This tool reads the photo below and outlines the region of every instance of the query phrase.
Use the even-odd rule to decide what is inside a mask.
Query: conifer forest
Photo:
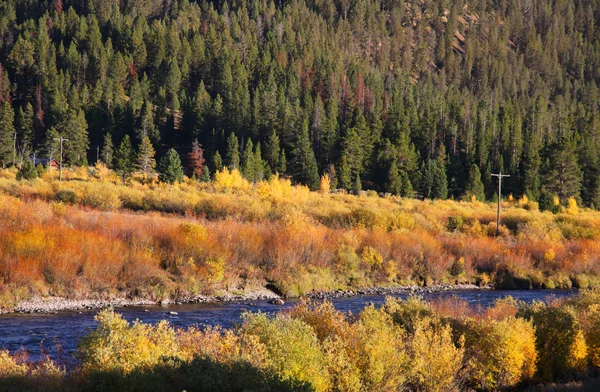
[[[0,3],[0,165],[7,167],[36,157],[59,161],[60,137],[70,140],[64,143],[64,164],[71,166],[94,164],[99,160],[118,171],[154,171],[158,158],[187,157],[195,147],[207,164],[197,176],[210,176],[223,167],[236,168],[252,183],[277,173],[317,190],[320,176],[328,173],[334,189],[365,190],[431,199],[494,199],[497,184],[490,174],[501,172],[512,176],[504,180],[503,193],[539,201],[542,208],[551,208],[557,197],[565,205],[570,197],[587,207],[600,207],[600,118],[598,113],[600,68],[600,2],[593,0],[296,0],[292,1],[92,0],[5,0]]]

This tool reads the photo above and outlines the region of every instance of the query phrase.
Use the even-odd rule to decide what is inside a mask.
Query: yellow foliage
[[[467,370],[471,382],[476,389],[491,390],[502,389],[514,386],[522,381],[531,379],[535,373],[537,356],[535,344],[535,333],[532,323],[523,319],[509,317],[499,321],[493,320],[467,320],[464,326],[465,336],[465,344],[468,361]]]
[[[395,325],[389,315],[382,309],[376,309],[371,305],[363,310],[360,315],[359,320],[355,325],[360,351],[354,355],[358,357],[358,367],[360,371],[363,385],[366,390],[377,391],[388,391],[402,389],[407,380],[407,369],[412,363],[405,349],[402,330]]]
[[[329,194],[330,192],[330,188],[331,184],[330,179],[328,174],[326,172],[320,179],[320,193],[325,194]]]
[[[584,330],[585,338],[588,348],[589,356],[591,364],[596,368],[600,368],[600,304],[594,304],[589,306],[583,317],[582,326]]]
[[[216,188],[226,190],[232,189],[239,190],[250,189],[252,185],[245,179],[237,169],[235,169],[230,172],[228,168],[224,167],[220,172],[215,173],[214,184]]]
[[[557,307],[549,306],[539,303],[535,303],[520,310],[518,316],[532,321],[536,336],[536,347],[538,354],[538,360],[536,366],[539,377],[544,380],[550,380],[563,375],[582,372],[586,367],[587,347],[578,318],[574,310],[568,306]]]
[[[578,207],[576,199],[574,197],[570,197],[568,200],[568,205],[566,209],[566,213],[570,215],[577,215],[579,212],[579,207]]]
[[[204,278],[210,283],[218,283],[223,281],[225,277],[225,262],[220,258],[208,258],[204,263]]]
[[[430,320],[426,318],[417,320],[413,326],[414,330],[409,342],[411,355],[410,368],[410,380],[414,390],[418,390],[434,392],[441,391],[448,391],[457,389],[457,377],[462,365],[464,350],[461,339],[457,347],[453,342],[451,327],[432,324]]]
[[[372,270],[379,269],[383,267],[383,258],[379,252],[373,247],[367,246],[363,250],[361,255],[362,259]]]
[[[179,353],[175,332],[165,320],[153,326],[136,321],[131,324],[112,310],[104,310],[96,315],[95,320],[99,322],[97,329],[82,339],[79,349],[79,355],[83,362],[83,369],[89,371],[117,371],[125,374],[137,369],[147,369],[159,363],[162,357],[178,357]]]
[[[257,337],[260,343],[264,344],[266,348],[269,366],[279,374],[283,380],[295,380],[309,383],[315,391],[327,391],[329,387],[329,376],[326,370],[325,355],[319,344],[316,334],[310,326],[300,320],[280,315],[270,319],[266,314],[260,313],[256,314],[245,314],[242,329],[242,334]]]
[[[221,363],[247,362],[257,367],[265,367],[267,364],[266,349],[264,345],[260,343],[257,337],[248,335],[243,338],[231,330],[224,330],[219,327],[209,327],[204,330],[196,327],[190,327],[189,329],[178,331],[177,335],[177,339],[180,349],[179,354],[183,360],[192,361],[197,356]]]
[[[267,181],[262,181],[257,184],[256,187],[258,194],[262,196],[268,196],[272,197],[276,199],[280,199],[289,198],[293,194],[294,188],[291,183],[289,179],[280,178],[278,174],[276,174]]]
[[[0,350],[0,378],[9,378],[24,377],[27,375],[28,369],[27,365],[23,363],[19,362],[11,356],[7,350]]]

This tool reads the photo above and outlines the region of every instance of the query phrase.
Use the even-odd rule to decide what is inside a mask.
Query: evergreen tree
[[[287,160],[285,152],[283,148],[280,151],[280,153],[278,161],[278,172],[282,175],[284,175],[287,171]]]
[[[9,102],[0,103],[0,165],[5,167],[12,163],[14,159],[14,150],[13,152],[15,130],[14,125],[14,113],[12,107]]]
[[[218,150],[217,150],[214,155],[213,158],[213,167],[215,172],[220,172],[223,168],[223,164],[221,156]]]
[[[210,182],[210,177],[211,179],[210,172],[208,166],[204,166],[203,169],[202,174],[200,177],[200,181],[203,182],[207,183]]]
[[[146,134],[142,139],[137,157],[137,162],[138,166],[144,175],[145,177],[149,174],[153,173],[156,166],[155,156],[155,152],[149,137]]]
[[[280,152],[280,140],[274,128],[271,133],[267,142],[265,153],[265,158],[269,166],[273,171],[277,170],[279,161],[278,163]]]
[[[353,183],[353,191],[355,195],[359,195],[362,189],[362,182],[360,176],[360,174],[357,174]]]
[[[292,177],[298,183],[307,185],[311,190],[315,190],[319,189],[320,183],[320,179],[315,156],[310,143],[308,129],[308,122],[305,120],[301,129],[297,136],[297,138],[292,155],[293,159],[292,164]]]
[[[68,112],[66,120],[59,125],[59,132],[65,136],[69,141],[64,143],[64,152],[68,163],[72,165],[83,166],[87,165],[87,151],[89,147],[88,126],[83,110],[74,110],[72,109]]]
[[[351,177],[351,172],[350,167],[345,156],[342,156],[341,161],[339,166],[338,181],[338,188],[346,190],[350,190],[352,186]]]
[[[159,164],[159,170],[160,174],[159,177],[161,181],[171,184],[177,182],[181,183],[184,179],[184,173],[179,154],[173,149],[170,149],[167,154],[162,157]]]
[[[137,127],[137,136],[140,141],[145,137],[143,136],[148,136],[153,143],[158,143],[160,139],[160,135],[155,125],[154,120],[154,115],[152,109],[153,105],[150,101],[145,101],[142,107]]]
[[[401,181],[402,185],[401,189],[400,194],[403,197],[413,197],[414,190],[409,176],[408,173],[402,170],[400,173]]]
[[[540,196],[540,188],[541,186],[540,175],[542,164],[539,148],[540,148],[536,136],[532,135],[527,146],[523,167],[524,175],[523,173],[524,188],[524,192],[531,200],[538,200]]]
[[[129,176],[135,172],[135,159],[136,161],[135,153],[133,149],[129,135],[125,135],[121,143],[115,153],[113,165],[117,173],[122,177],[122,181],[125,182]]]
[[[32,180],[37,178],[38,174],[35,167],[31,161],[32,160],[26,159],[23,163],[16,176],[17,180]]]
[[[112,139],[112,135],[109,133],[105,133],[104,138],[103,149],[100,157],[102,161],[108,168],[113,169],[113,152],[114,148]]]
[[[266,162],[262,159],[261,146],[260,142],[258,142],[255,148],[253,160],[254,166],[254,181],[262,181],[265,177],[265,167],[267,166]]]
[[[582,181],[581,171],[578,164],[575,147],[572,142],[563,138],[549,145],[547,149],[548,151],[547,158],[543,167],[543,182],[542,186],[543,192],[548,195],[557,195],[563,205],[566,205],[569,198],[574,197],[579,198],[581,187],[581,179]]]
[[[447,182],[447,178],[444,165],[440,161],[436,161],[436,169],[434,175],[434,181],[432,190],[432,194],[433,198],[438,199],[446,199],[448,194]]]
[[[35,133],[34,124],[34,113],[33,106],[29,103],[27,103],[24,111],[23,108],[19,108],[18,135],[21,144],[21,148],[23,152],[25,158],[28,158],[29,152],[33,149],[33,145]]]
[[[385,190],[393,195],[401,195],[403,186],[402,179],[395,160],[394,160],[391,165],[388,172],[387,176],[387,180]]]
[[[439,161],[429,159],[423,166],[421,170],[420,183],[421,184],[420,191],[422,197],[428,199],[443,199],[447,198],[447,183],[445,171],[443,165],[441,165]]]
[[[254,182],[256,175],[255,170],[256,166],[254,161],[253,144],[252,140],[248,138],[242,157],[242,174],[249,182]]]
[[[466,200],[470,200],[474,196],[477,200],[481,201],[485,201],[484,186],[481,180],[481,174],[479,169],[476,164],[472,164],[469,171],[464,197],[462,197]]]
[[[240,165],[239,144],[237,136],[233,133],[231,133],[227,140],[227,149],[226,154],[227,162],[229,170],[239,169]]]

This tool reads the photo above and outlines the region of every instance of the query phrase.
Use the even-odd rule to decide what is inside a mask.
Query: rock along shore
[[[267,289],[259,289],[243,294],[227,293],[211,296],[186,296],[175,299],[164,299],[157,301],[138,298],[131,299],[127,298],[105,299],[71,299],[60,297],[50,297],[46,298],[38,297],[23,301],[13,308],[0,309],[0,314],[18,313],[29,314],[51,314],[59,312],[71,312],[97,310],[112,307],[116,308],[134,306],[153,306],[160,305],[164,306],[184,304],[230,302],[267,301],[278,304],[282,304],[281,296]],[[307,294],[302,298],[317,299],[333,299],[375,295],[379,296],[410,293],[419,294],[455,290],[477,290],[494,289],[490,286],[482,287],[470,284],[459,284],[455,285],[435,285],[426,287],[418,286],[379,287],[352,290],[341,290],[314,292]]]

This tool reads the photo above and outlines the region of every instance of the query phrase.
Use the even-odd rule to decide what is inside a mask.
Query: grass
[[[236,172],[221,172],[211,183],[199,183],[191,180],[171,186],[140,177],[122,184],[115,174],[102,167],[69,170],[64,174],[65,181],[57,182],[57,172],[46,172],[40,180],[16,181],[14,170],[0,171],[0,307],[8,308],[32,296],[64,296],[72,298],[112,298],[120,296],[160,299],[229,291],[244,292],[270,283],[287,296],[303,295],[311,291],[414,284],[453,283],[493,284],[502,288],[581,288],[597,286],[600,280],[600,212],[571,206],[555,214],[538,210],[536,203],[524,199],[503,201],[503,219],[499,237],[495,237],[496,207],[494,203],[419,200],[394,197],[381,197],[372,192],[359,196],[313,192],[277,177],[255,184],[248,183]]]

